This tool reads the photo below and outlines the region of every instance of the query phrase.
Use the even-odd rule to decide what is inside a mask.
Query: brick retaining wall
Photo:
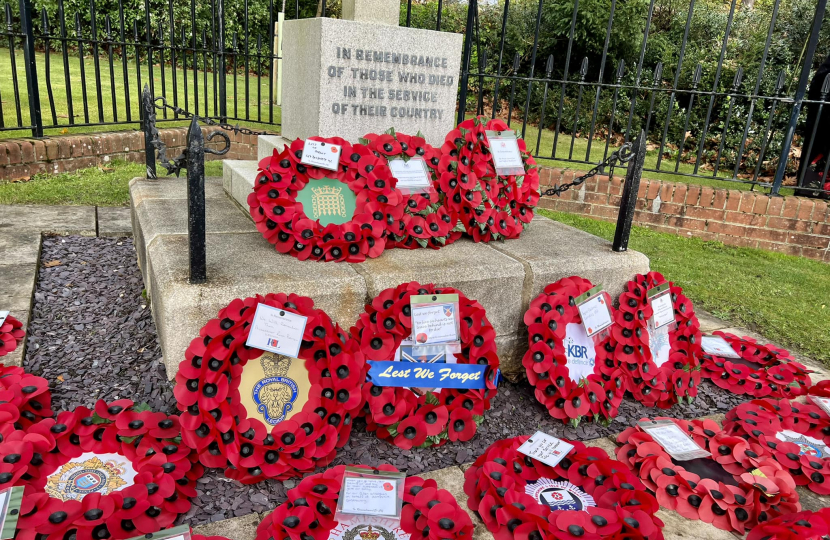
[[[720,241],[726,244],[764,249],[830,262],[830,212],[826,201],[799,197],[771,197],[761,193],[643,179],[638,193],[635,223],[663,232]],[[622,177],[615,177],[611,182],[606,175],[586,181],[579,189],[566,191],[561,198],[544,197],[539,205],[543,208],[586,215],[608,221],[616,221],[622,190]],[[546,185],[568,182],[583,173],[579,171],[564,171],[560,169],[545,168],[540,171],[541,184]]]
[[[29,177],[42,172],[67,172],[108,163],[114,159],[138,162],[144,162],[144,137],[141,131],[120,131],[83,135],[73,135],[57,136],[44,139],[16,139],[0,140],[0,179],[11,179]],[[230,151],[225,157],[233,159],[255,160],[257,156],[257,136],[229,133],[232,142]],[[168,146],[168,157],[171,159],[179,155],[184,147],[187,131],[186,127],[160,129],[160,138]],[[202,127],[204,136],[218,128]],[[218,156],[207,154],[207,160],[220,158]],[[216,143],[212,147],[221,147],[225,143]]]

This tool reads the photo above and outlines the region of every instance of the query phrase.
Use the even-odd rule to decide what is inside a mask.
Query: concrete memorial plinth
[[[233,299],[273,292],[295,293],[308,296],[346,330],[355,323],[365,304],[382,290],[410,281],[455,287],[483,304],[495,330],[501,366],[507,378],[516,379],[524,375],[521,359],[527,347],[526,330],[522,319],[531,299],[548,283],[575,274],[605,285],[609,293],[616,298],[626,281],[649,270],[648,258],[637,252],[614,253],[609,242],[546,218],[536,217],[519,239],[489,244],[475,243],[466,237],[439,250],[387,250],[378,258],[355,264],[308,262],[278,253],[255,228],[243,199],[253,186],[244,175],[234,174],[224,180],[210,177],[206,183],[207,231],[207,283],[196,285],[188,283],[187,205],[185,179],[133,180],[130,185],[133,228],[138,259],[151,305],[169,378],[174,376],[190,341],[198,336],[200,328]]]

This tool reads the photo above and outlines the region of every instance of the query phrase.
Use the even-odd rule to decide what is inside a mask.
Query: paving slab
[[[19,264],[37,264],[40,256],[41,235],[40,231],[14,228],[0,228],[0,264],[4,265]]]
[[[247,197],[253,190],[254,183],[258,172],[258,162],[250,160],[225,160],[223,163],[223,185],[226,192],[241,208],[247,212],[248,208]]]
[[[35,262],[28,264],[0,264],[0,296],[0,305],[25,305],[30,304],[35,284],[35,280],[38,266]]]
[[[681,516],[678,513],[662,508],[655,514],[664,522],[665,526],[663,530],[663,535],[666,540],[684,540],[688,539],[703,540],[735,540],[737,536],[730,532],[722,530],[715,527],[711,524],[698,520],[690,520]]]
[[[129,185],[131,206],[135,207],[145,200],[150,199],[187,199],[187,190],[185,178],[164,178],[152,180],[141,177],[131,179]],[[224,190],[221,177],[205,177],[205,199],[211,199],[225,197]]]
[[[700,328],[703,333],[709,333],[729,327],[731,325],[726,321],[722,320],[711,314],[703,310],[695,308],[695,313],[700,323]]]
[[[207,536],[222,536],[231,540],[254,540],[256,537],[256,529],[263,517],[255,512],[244,516],[227,519],[195,527],[192,531],[196,534]]]
[[[108,237],[119,237],[132,236],[133,232],[132,230],[131,209],[128,207],[98,207],[97,213],[98,223],[98,235]]]
[[[3,205],[0,209],[0,234],[5,234],[10,230],[27,230],[47,234],[96,236],[95,206],[59,206],[37,205]]]

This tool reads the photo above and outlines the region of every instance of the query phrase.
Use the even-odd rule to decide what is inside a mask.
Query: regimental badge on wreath
[[[123,456],[116,454],[95,455],[91,453],[87,453],[65,464],[47,478],[47,483],[44,489],[50,495],[63,501],[74,500],[81,501],[87,494],[96,493],[106,495],[132,485],[136,473],[129,461]]]
[[[394,526],[389,519],[379,518],[378,523],[368,524],[364,522],[352,520],[345,523],[341,523],[330,531],[329,536],[329,540],[409,540],[410,536],[401,529],[399,525]],[[389,525],[384,522],[390,521]]]

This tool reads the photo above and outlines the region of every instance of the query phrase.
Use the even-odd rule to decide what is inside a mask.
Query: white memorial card
[[[342,148],[340,145],[311,140],[305,141],[301,159],[301,163],[308,165],[335,171],[339,170],[339,161]]]
[[[11,311],[6,310],[4,311],[0,311],[0,326],[2,326],[6,319],[9,315]]]
[[[669,360],[671,351],[670,334],[669,336],[670,326],[663,326],[659,328],[655,328],[651,321],[647,325],[647,331],[649,339],[649,348],[651,352],[653,361],[659,368]]]
[[[516,136],[512,131],[501,132],[488,130],[486,133],[491,152],[496,170],[499,175],[513,175],[525,173],[524,165]]]
[[[308,318],[288,311],[263,304],[258,304],[246,344],[247,346],[296,358],[298,357],[304,331]]]
[[[458,295],[416,295],[411,297],[411,309],[412,337],[417,344],[445,343],[459,340],[459,326],[457,309],[458,301]],[[419,303],[427,298],[436,298],[435,303]]]
[[[401,190],[407,190],[411,193],[418,193],[428,191],[431,187],[430,175],[425,160],[418,158],[413,158],[406,161],[400,158],[396,158],[389,162],[389,164],[392,174],[397,180],[397,188]]]
[[[549,435],[540,431],[538,431],[523,443],[518,449],[520,453],[544,463],[549,466],[554,467],[574,448],[571,444],[565,441]]]
[[[653,315],[650,321],[654,326],[654,328],[661,328],[675,322],[674,310],[671,298],[669,282],[661,285],[648,291],[649,301],[653,310]]]
[[[810,395],[809,398],[827,414],[830,415],[830,398],[822,397],[820,396]]]
[[[735,359],[742,358],[722,336],[708,335],[702,336],[701,345],[704,352],[708,354],[725,358],[733,358]]]
[[[365,478],[345,477],[344,482],[344,487],[341,493],[342,503],[342,508],[340,509],[343,513],[382,516],[397,516],[397,490],[395,481],[387,478]]]
[[[608,304],[606,296],[602,290],[602,286],[597,286],[576,299],[577,307],[584,327],[588,337],[592,336],[613,325],[613,319]]]
[[[647,421],[639,422],[638,425],[669,453],[671,457],[679,461],[683,461],[711,456],[711,454],[702,448],[687,434],[676,424],[670,420],[662,420],[658,421]]]

